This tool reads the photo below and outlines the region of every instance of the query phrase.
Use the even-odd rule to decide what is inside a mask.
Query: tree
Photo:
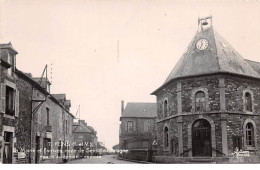
[[[112,149],[114,150],[118,150],[119,148],[119,144],[117,144],[113,146]]]

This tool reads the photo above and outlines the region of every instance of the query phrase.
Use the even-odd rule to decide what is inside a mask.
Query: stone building
[[[17,128],[17,122],[19,115],[19,92],[16,84],[17,78],[15,73],[16,65],[16,57],[17,51],[13,47],[11,43],[6,44],[0,44],[0,101],[0,163],[13,163],[14,157],[13,151],[15,151],[16,143],[17,139],[15,133],[18,129]]]
[[[74,144],[75,156],[76,158],[81,157],[88,156],[92,156],[95,154],[97,147],[97,133],[90,125],[89,127],[85,121],[86,120],[78,120],[78,122],[74,122],[73,125],[73,134]]]
[[[121,123],[120,125],[119,144],[119,150],[128,150],[127,154],[120,155],[130,159],[141,160],[146,161],[151,161],[151,156],[150,152],[152,148],[152,143],[155,137],[155,131],[156,109],[156,103],[128,103],[124,109],[124,102],[122,101],[121,111],[122,111],[120,119]]]
[[[61,162],[65,159],[69,159],[70,152],[73,148],[70,146],[73,141],[72,130],[73,120],[74,116],[70,113],[69,109],[71,104],[70,100],[66,100],[66,94],[50,94],[49,87],[45,87],[42,85],[40,85],[38,79],[30,77],[30,74],[26,74],[16,69],[16,73],[18,78],[17,83],[18,89],[20,93],[20,115],[21,117],[18,122],[19,131],[17,133],[17,147],[18,153],[23,151],[23,149],[27,150],[31,149],[30,153],[25,151],[26,157],[16,159],[18,163],[19,162],[27,160],[31,163],[57,163]],[[42,81],[49,86],[49,84],[44,77]],[[25,149],[23,144],[27,145]]]
[[[72,130],[73,118],[75,117],[69,112],[70,100],[66,100],[65,94],[52,95],[49,90],[50,84],[46,78],[32,78],[32,75],[24,73],[16,68],[16,57],[17,51],[13,48],[11,43],[7,44],[0,44],[0,51],[1,63],[0,67],[1,77],[0,81],[1,85],[0,95],[1,97],[0,108],[0,163],[44,163],[46,162],[57,163],[69,158],[69,149],[73,149],[68,145],[73,142]]]
[[[212,26],[212,17],[198,19],[198,27],[199,29],[187,49],[174,68],[162,86],[152,93],[157,96],[157,112],[158,118],[157,122],[158,154],[155,161],[162,162],[177,162],[183,160],[189,161],[193,157],[206,157],[216,161],[221,158],[227,158],[222,160],[230,161],[233,154],[236,150],[249,151],[250,156],[247,160],[259,158],[260,152],[260,74],[260,63],[244,59]]]

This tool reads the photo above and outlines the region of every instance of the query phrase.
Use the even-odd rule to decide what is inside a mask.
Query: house
[[[0,94],[1,98],[0,107],[0,120],[0,163],[59,163],[69,159],[71,146],[69,144],[73,142],[72,129],[72,125],[74,116],[70,113],[69,109],[71,104],[70,100],[66,100],[66,95],[56,95],[56,97],[62,96],[62,98],[55,98],[55,95],[50,94],[50,83],[47,78],[33,78],[30,73],[24,73],[15,67],[17,51],[13,47],[11,43],[6,44],[0,44],[1,70],[1,90]]]
[[[119,144],[119,150],[126,150],[129,152],[123,155],[125,158],[146,161],[151,160],[150,152],[149,152],[152,148],[152,143],[155,137],[155,123],[157,115],[156,114],[156,103],[135,103],[129,102],[124,109],[124,101],[122,101],[121,106],[121,115],[120,119],[121,123],[120,125]]]
[[[29,163],[56,163],[63,162],[64,159],[69,159],[70,154],[69,150],[73,150],[70,145],[73,141],[72,130],[72,126],[74,117],[69,111],[70,104],[69,100],[66,100],[66,94],[50,94],[49,87],[44,88],[37,80],[31,77],[27,76],[28,75],[17,69],[16,72],[18,78],[17,83],[18,89],[20,93],[20,115],[21,119],[19,119],[18,124],[19,129],[17,133],[17,149],[18,153],[30,149],[30,152],[26,152],[26,157],[17,157],[17,162],[21,162],[24,158],[25,159],[29,160]],[[22,147],[24,141],[24,133],[30,136],[27,140],[31,141],[26,145],[30,144],[25,148]],[[47,79],[43,78],[42,81],[50,87],[50,84]]]
[[[16,84],[17,78],[15,73],[16,69],[16,56],[18,53],[13,47],[11,43],[6,44],[0,44],[0,101],[0,163],[13,163],[14,157],[13,153],[15,150],[17,138],[15,134],[17,130],[17,123],[19,115],[19,91]]]
[[[73,133],[74,143],[75,157],[77,158],[87,156],[91,156],[95,155],[97,147],[97,133],[90,125],[89,127],[85,121],[86,120],[78,120],[78,122],[74,122],[73,125]]]
[[[240,150],[247,153],[251,156],[249,160],[250,163],[252,157],[259,162],[259,158],[260,152],[260,93],[260,63],[244,59],[212,26],[212,16],[198,19],[198,27],[199,29],[188,47],[163,84],[156,90],[152,94],[157,97],[157,111],[158,119],[156,123],[158,131],[157,135],[158,143],[158,152],[159,156],[155,157],[157,162],[171,162],[192,161],[194,157],[199,158],[209,158],[210,161],[219,162],[220,160],[232,163],[232,159],[234,152]]]

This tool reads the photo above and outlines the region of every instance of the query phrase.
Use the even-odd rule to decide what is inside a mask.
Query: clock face
[[[205,50],[208,46],[208,40],[204,39],[199,39],[201,40],[198,40],[196,44],[196,48],[199,50]]]

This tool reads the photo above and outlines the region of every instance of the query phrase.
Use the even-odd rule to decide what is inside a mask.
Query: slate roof
[[[208,27],[210,28],[200,31],[198,31],[189,45],[187,49],[175,66],[167,78],[162,86],[151,94],[155,94],[157,90],[159,90],[163,86],[172,80],[178,78],[207,74],[214,73],[219,73],[221,72],[237,74],[256,78],[260,78],[259,63],[246,60],[212,27]],[[206,50],[202,51],[196,49],[196,42],[202,38],[209,40],[209,45]]]
[[[245,60],[251,65],[251,67],[255,69],[255,71],[257,71],[260,75],[260,62],[253,61],[249,60]]]
[[[89,128],[85,126],[82,122],[79,122],[75,123],[74,121],[73,126],[73,132],[80,133],[91,133],[91,130],[87,129]]]
[[[53,95],[56,99],[61,100],[66,100],[66,94],[52,94],[52,97]]]
[[[157,108],[157,107],[156,103],[130,103],[132,102],[128,103],[127,104],[124,110],[122,116],[121,114],[121,118],[124,117],[137,117],[148,118],[152,118],[157,117],[157,112],[156,114]]]

